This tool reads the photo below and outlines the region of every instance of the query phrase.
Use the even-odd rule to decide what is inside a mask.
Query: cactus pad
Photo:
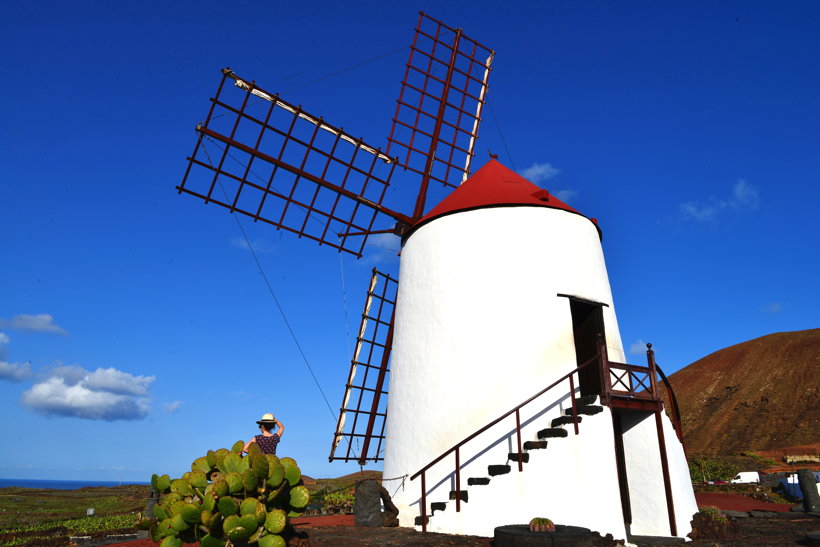
[[[279,509],[274,509],[267,513],[267,515],[264,524],[265,529],[274,534],[277,534],[284,530],[286,523],[286,516],[285,512]]]
[[[241,502],[239,512],[243,516],[253,514],[255,515],[257,505],[259,505],[258,499],[252,498],[246,498]]]
[[[160,544],[160,547],[182,547],[183,541],[176,537],[165,537]]]
[[[245,442],[241,440],[237,440],[234,444],[231,449],[231,452],[235,454],[241,454],[245,444]]]
[[[200,471],[195,471],[190,474],[189,478],[189,482],[192,487],[201,489],[205,489],[208,485],[207,477],[205,473]]]
[[[194,460],[191,466],[191,471],[194,472],[199,471],[204,473],[208,473],[211,469],[212,465],[209,465],[207,457],[201,457]]]
[[[227,517],[235,515],[238,511],[238,506],[236,502],[233,498],[229,496],[221,497],[217,503],[217,507],[220,513],[227,518]]]
[[[226,478],[230,493],[236,493],[240,492],[243,488],[243,479],[241,474],[234,472],[228,474]]]
[[[238,454],[231,453],[224,458],[221,470],[227,473],[236,472],[240,472],[242,465],[242,459]]]
[[[258,482],[256,474],[250,469],[248,469],[243,472],[242,479],[243,486],[246,491],[250,492],[256,489]]]
[[[304,486],[296,486],[290,490],[290,495],[289,504],[292,508],[297,509],[303,509],[308,503],[310,497],[308,489]]]
[[[269,461],[269,470],[267,482],[267,485],[274,488],[279,486],[284,479],[285,475],[285,467],[281,463],[277,462],[276,464],[270,465]]]
[[[201,547],[225,547],[226,543],[226,539],[217,538],[211,535],[212,534],[207,534],[201,539],[200,544]]]
[[[286,547],[286,541],[280,536],[275,534],[271,534],[266,536],[260,537],[258,541],[258,547]],[[203,543],[202,547],[206,547]]]
[[[182,497],[195,495],[193,491],[190,484],[184,479],[176,479],[171,482],[170,487],[172,492],[178,493]]]

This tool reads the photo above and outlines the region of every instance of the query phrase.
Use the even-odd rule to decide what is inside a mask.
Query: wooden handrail
[[[600,352],[590,359],[537,393],[528,399],[467,437],[433,460],[409,478],[413,480],[434,465],[463,445],[499,422],[515,413],[520,409],[570,377],[581,369],[589,365],[600,357]]]
[[[682,426],[681,417],[677,400],[673,389],[670,382],[657,363],[656,364],[656,369],[668,391],[673,415],[673,423],[678,437],[685,450],[684,440]]]

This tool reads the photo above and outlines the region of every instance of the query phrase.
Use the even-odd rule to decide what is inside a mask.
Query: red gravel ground
[[[743,495],[717,492],[697,492],[695,495],[698,506],[714,506],[722,510],[743,511],[757,511],[790,512],[790,506],[785,504],[764,502]]]
[[[373,528],[355,527],[354,515],[326,515],[322,516],[294,518],[292,522],[298,531],[307,533],[312,547],[330,546],[335,547],[380,546],[390,545],[399,546],[442,546],[491,547],[491,538],[428,533],[424,534],[408,528]],[[158,547],[151,540],[145,539],[116,544],[107,547]]]

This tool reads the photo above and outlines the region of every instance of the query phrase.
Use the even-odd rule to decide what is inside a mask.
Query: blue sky
[[[175,191],[195,142],[194,125],[203,118],[224,66],[374,144],[384,146],[419,8],[497,51],[476,157],[481,166],[489,149],[505,163],[599,222],[624,345],[629,349],[651,341],[667,374],[723,347],[769,333],[818,327],[820,257],[816,236],[820,110],[818,7],[817,2],[453,2],[444,4],[307,2],[285,6],[271,2],[7,2],[0,3],[0,46],[3,52],[0,195],[3,266],[0,270],[0,428],[2,477],[144,481],[154,472],[182,473],[202,452],[251,437],[260,414],[273,411],[288,428],[279,452],[296,458],[311,477],[339,476],[359,467],[326,462],[335,421],[328,406],[338,408],[371,267],[397,272],[398,260],[388,249],[371,245],[361,261],[261,225],[243,224],[324,393],[316,386],[230,214]]]

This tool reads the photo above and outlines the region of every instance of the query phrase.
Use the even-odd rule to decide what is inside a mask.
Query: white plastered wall
[[[671,534],[662,469],[655,413],[632,411],[621,413],[622,420],[625,463],[632,513],[632,521],[630,530],[633,535],[666,536]],[[687,461],[681,444],[668,417],[662,412],[661,419],[664,437],[677,533],[680,538],[691,533],[691,520],[698,509],[691,484]]]
[[[456,213],[434,220],[410,235],[403,248],[391,367],[384,476],[388,479],[412,474],[470,434],[576,367],[569,300],[556,295],[567,294],[608,305],[603,310],[610,360],[625,361],[598,232],[587,218],[561,210],[536,207],[499,207]],[[574,492],[594,492],[603,498],[619,500],[617,476],[611,469],[603,482],[591,468],[582,474],[571,464],[571,472],[562,476],[574,485]],[[400,511],[401,525],[410,526],[419,512],[420,480],[385,483]],[[504,463],[489,456],[491,445],[505,455],[507,448],[496,442],[514,427],[514,421],[500,426],[461,454],[461,462]],[[443,494],[433,501],[446,501],[454,462],[452,456],[427,473],[427,487]],[[471,517],[462,516],[448,533],[468,533],[473,524],[463,524],[466,517],[484,525],[495,521],[494,513],[473,511]],[[609,458],[613,448],[610,420],[608,438],[585,437]],[[531,510],[523,505],[519,520],[532,518]],[[534,477],[525,471],[523,481],[527,484]],[[620,515],[620,501],[610,509]],[[555,391],[566,396],[568,387]],[[571,458],[556,465],[566,467]]]

